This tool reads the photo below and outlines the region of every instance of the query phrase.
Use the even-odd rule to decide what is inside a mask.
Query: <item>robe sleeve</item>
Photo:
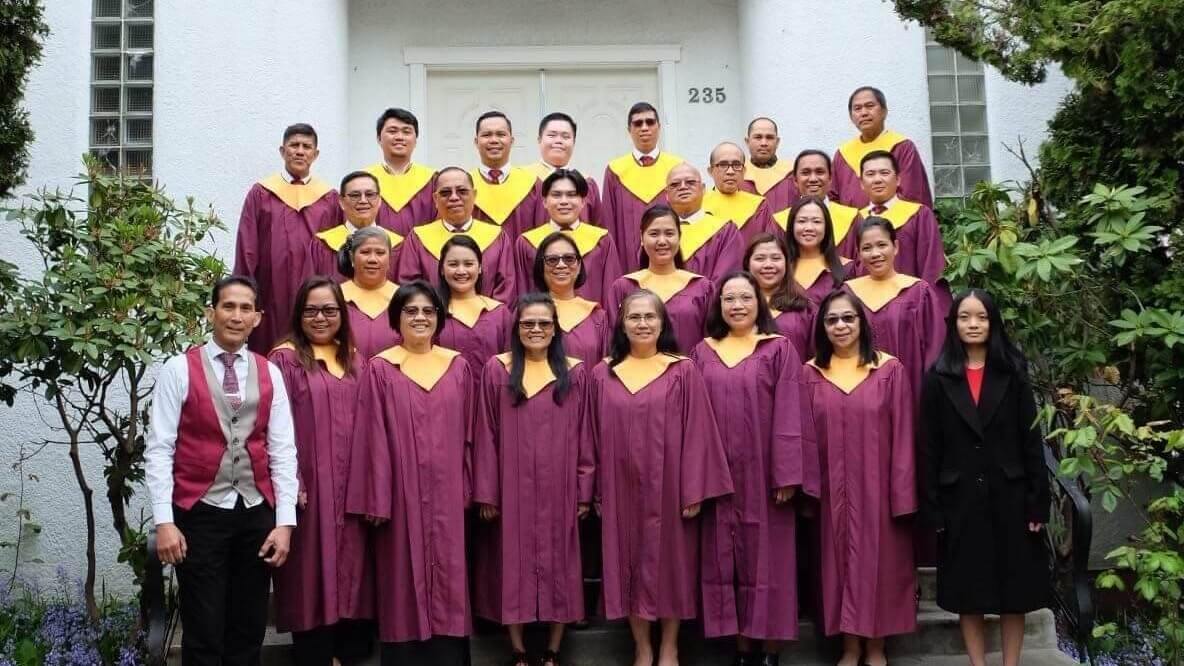
[[[601,217],[601,200],[600,189],[594,178],[588,176],[587,180],[589,188],[588,195],[585,200],[585,221],[596,225],[603,226],[600,221]]]
[[[920,399],[919,420],[917,424],[918,434],[918,447],[926,452],[924,459],[925,463],[922,504],[922,517],[929,526],[936,530],[945,529],[945,521],[939,500],[940,472],[943,463],[944,445],[945,440],[941,431],[942,405],[942,390],[936,372],[931,370],[924,377]]]
[[[618,315],[621,302],[632,290],[637,288],[636,284],[629,280],[624,278],[620,278],[613,283],[606,295],[604,305],[608,320],[609,331],[615,330],[616,320]]]
[[[892,151],[899,167],[900,187],[901,196],[905,199],[923,204],[928,207],[933,208],[933,199],[929,183],[924,166],[914,143],[910,140],[906,140],[899,143]]]
[[[279,369],[290,401],[296,395],[298,386],[302,382],[307,382],[307,377],[294,352],[276,349],[268,355],[268,360]],[[313,475],[313,471],[310,467],[312,463],[308,456],[301,456],[299,442],[297,440],[297,467],[296,471],[298,488],[298,493],[305,490],[304,477]],[[294,434],[298,437],[302,434],[297,430]]]
[[[600,215],[600,225],[608,229],[613,236],[618,252],[618,259],[621,266],[630,266],[625,253],[629,250],[623,246],[623,238],[618,238],[620,224],[618,218],[621,214],[620,208],[621,204],[617,199],[620,193],[620,187],[616,182],[616,176],[612,172],[611,168],[606,166],[602,181]]]
[[[922,349],[925,369],[931,367],[940,354],[943,345],[946,332],[945,317],[947,313],[942,311],[941,299],[938,290],[929,283],[925,285],[921,300],[919,316],[921,321],[919,329],[924,337],[922,341]]]
[[[754,415],[758,418],[772,418],[773,425],[772,449],[769,453],[771,478],[770,487],[775,489],[798,486],[813,497],[818,495],[818,478],[808,479],[806,475],[807,467],[803,459],[809,454],[804,448],[801,423],[801,409],[797,406],[801,400],[800,374],[801,362],[796,351],[786,338],[776,341],[782,347],[775,370],[778,374],[774,389],[774,403],[777,407],[772,415]]]
[[[743,260],[744,244],[742,236],[738,228],[730,223],[721,233],[724,237],[718,254],[715,259],[715,264],[710,278],[714,284],[719,284],[727,274],[739,269]]]
[[[515,239],[513,253],[516,278],[515,283],[515,300],[507,305],[516,306],[517,299],[524,294],[534,291],[533,276],[533,267],[536,251],[529,241],[520,235]]]
[[[895,362],[883,387],[889,394],[886,398],[890,411],[891,424],[889,497],[891,516],[899,517],[915,513],[918,507],[916,482],[914,414],[916,409],[911,400],[911,392],[903,365]]]
[[[600,276],[601,287],[599,291],[602,301],[607,301],[614,281],[623,275],[620,259],[615,241],[611,235],[606,235],[600,242],[604,260]]]
[[[404,284],[416,279],[434,280],[435,276],[426,275],[420,260],[421,254],[426,252],[416,233],[412,232],[406,236],[401,246],[396,271],[396,277],[394,281],[398,284]]]
[[[489,296],[512,307],[515,295],[515,282],[512,238],[503,231],[499,240],[495,242],[496,251],[491,252],[486,256],[492,265],[493,281]]]
[[[493,364],[501,365],[501,361],[492,357],[486,364],[480,381],[473,446],[473,501],[494,506],[500,506],[500,465],[499,461],[500,441],[500,413],[501,403],[499,374]]]
[[[916,244],[913,250],[915,254],[915,264],[920,278],[932,285],[937,285],[942,278],[946,267],[946,261],[943,242],[937,221],[931,209],[927,208],[920,208],[911,223],[918,225],[915,238]]]
[[[681,507],[685,508],[711,498],[727,495],[733,493],[733,486],[722,440],[704,381],[700,373],[691,361],[681,361],[682,403],[682,416],[685,420],[680,460],[681,496]]]
[[[573,401],[573,406],[578,412],[576,429],[579,434],[577,445],[577,501],[584,504],[592,503],[595,492],[595,476],[596,468],[594,436],[591,428],[594,421],[590,390],[591,373],[585,361],[571,370],[572,388],[566,399]]]
[[[394,445],[392,440],[396,425],[387,423],[386,393],[380,364],[386,361],[375,361],[368,366],[361,379],[356,413],[361,417],[357,423],[353,438],[346,503],[346,513],[390,519],[392,513],[395,473],[391,451]]]
[[[473,488],[474,484],[473,467],[473,445],[475,437],[477,414],[477,398],[476,394],[478,383],[475,379],[468,363],[464,361],[462,357],[457,357],[452,363],[460,362],[462,378],[459,385],[463,393],[461,418],[465,421],[465,445],[463,459],[463,489],[464,507],[469,507],[473,500]]]
[[[592,461],[595,470],[602,470],[604,463],[601,459],[602,443],[601,445],[600,426],[599,396],[601,389],[601,373],[598,364],[590,369],[587,374],[587,386],[585,399],[587,406],[587,421],[585,422],[592,450]],[[599,506],[601,502],[601,486],[598,478],[594,475],[591,497],[594,504]]]
[[[798,386],[800,394],[800,422],[803,456],[802,464],[803,468],[803,478],[814,486],[803,485],[803,492],[814,498],[820,498],[822,477],[821,468],[821,450],[818,443],[817,430],[814,418],[813,391],[807,378],[808,374],[804,365],[799,367],[798,378]]]
[[[749,223],[751,225],[756,225],[755,229],[750,231],[746,237],[750,239],[761,233],[765,233],[774,234],[780,230],[773,217],[773,213],[770,202],[767,200],[761,202]],[[746,241],[742,246],[741,262],[748,244]]]
[[[1044,463],[1044,443],[1040,425],[1037,421],[1037,409],[1031,385],[1025,380],[1016,387],[1019,392],[1019,425],[1024,435],[1022,443],[1023,448],[1022,455],[1026,481],[1025,506],[1029,522],[1048,523],[1050,510],[1050,493],[1048,477]]]
[[[260,198],[257,186],[253,186],[246,195],[240,216],[236,239],[235,259],[233,273],[239,275],[254,276],[258,267],[259,255],[258,226],[258,217],[260,213]]]

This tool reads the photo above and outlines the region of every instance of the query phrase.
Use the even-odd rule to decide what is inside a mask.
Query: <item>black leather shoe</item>
[[[760,666],[779,666],[779,653],[761,653]]]

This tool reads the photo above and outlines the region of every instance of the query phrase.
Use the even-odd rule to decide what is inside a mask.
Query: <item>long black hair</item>
[[[371,239],[378,239],[384,241],[388,250],[388,263],[392,243],[389,233],[383,228],[376,225],[371,225],[357,229],[349,235],[346,241],[338,251],[337,258],[337,268],[339,273],[351,279],[355,276],[355,270],[353,256],[365,241]]]
[[[433,333],[433,340],[437,337],[447,318],[447,309],[438,290],[425,280],[417,279],[402,284],[397,289],[388,307],[388,321],[392,330],[400,332],[400,316],[403,308],[415,295],[422,295],[428,298],[437,313],[436,324]]]
[[[758,246],[769,243],[775,244],[777,248],[782,254],[786,264],[786,269],[781,281],[774,289],[768,301],[768,306],[781,312],[802,311],[808,308],[808,300],[803,290],[796,282],[793,276],[792,267],[789,262],[789,249],[784,239],[769,233],[762,232],[753,237],[746,250],[743,258],[742,269],[751,272],[750,262]]]
[[[610,367],[614,367],[623,361],[629,354],[631,350],[631,345],[624,328],[627,309],[632,302],[641,298],[648,298],[652,300],[661,320],[661,328],[657,342],[657,349],[659,353],[672,354],[679,354],[678,342],[675,337],[672,324],[664,304],[660,298],[652,291],[645,289],[637,289],[625,297],[621,302],[613,332],[610,347]]]
[[[852,293],[837,289],[830,292],[821,302],[815,318],[814,331],[815,364],[821,368],[829,368],[834,348],[826,332],[825,319],[834,301],[844,298],[853,304],[860,323],[859,342],[859,365],[867,365],[875,362],[878,356],[875,348],[872,328],[864,305],[860,299]]]
[[[846,270],[837,251],[832,221],[827,204],[821,197],[813,196],[805,196],[798,199],[789,210],[786,233],[788,251],[787,260],[787,273],[792,275],[801,256],[801,252],[794,235],[794,222],[800,210],[807,205],[815,205],[820,208],[824,222],[823,235],[819,248],[831,277],[833,288],[838,288],[846,278]]]
[[[573,286],[577,289],[583,286],[587,279],[587,273],[578,247],[574,240],[562,232],[556,231],[545,237],[538,246],[532,268],[532,276],[534,284],[537,290],[544,293],[550,292],[545,280],[545,252],[553,244],[560,241],[565,241],[571,245],[579,263],[579,269]]]
[[[286,342],[291,343],[295,349],[301,365],[305,370],[312,371],[316,366],[312,348],[312,343],[303,330],[303,309],[307,304],[311,291],[320,288],[330,288],[339,311],[340,326],[334,337],[337,344],[336,359],[349,375],[353,375],[353,345],[347,306],[341,287],[335,280],[324,276],[311,276],[302,283],[297,292],[289,326],[289,333],[281,343]]]
[[[475,254],[478,265],[478,274],[474,282],[474,291],[479,292],[481,284],[481,269],[483,262],[483,253],[476,241],[464,234],[455,234],[444,243],[440,251],[440,257],[437,268],[437,284],[444,311],[447,312],[451,301],[451,289],[446,280],[444,274],[445,261],[450,250],[455,247],[467,248]]]
[[[730,333],[730,328],[724,318],[722,304],[722,295],[725,284],[734,279],[744,279],[753,289],[756,297],[757,313],[755,328],[758,334],[774,334],[778,332],[769,307],[762,295],[759,284],[754,276],[745,270],[731,272],[723,277],[718,283],[718,287],[714,291],[714,298],[711,300],[705,326],[707,336],[719,340],[724,338]]]
[[[674,220],[680,243],[679,251],[675,253],[674,264],[676,268],[681,269],[685,266],[681,249],[681,238],[682,230],[678,215],[667,204],[657,204],[647,209],[643,214],[640,221],[640,234],[643,238],[645,231],[659,218],[669,217]],[[649,268],[649,258],[643,247],[639,247],[640,268]]]
[[[1007,333],[1000,310],[990,293],[982,289],[972,288],[958,294],[952,303],[946,318],[946,336],[940,353],[933,366],[934,370],[942,374],[954,377],[961,377],[966,370],[967,354],[957,330],[958,309],[967,298],[973,297],[982,303],[988,315],[989,327],[987,341],[987,353],[986,364],[992,368],[1026,380],[1028,375],[1027,368],[1027,361],[1022,352],[1010,339]]]
[[[544,293],[529,293],[521,296],[515,306],[515,315],[510,334],[510,349],[511,359],[509,385],[513,398],[512,406],[519,406],[527,400],[523,383],[525,368],[525,348],[521,340],[519,325],[526,307],[534,305],[545,305],[551,312],[553,336],[548,348],[547,361],[556,381],[552,395],[555,405],[561,405],[570,389],[570,375],[568,363],[563,344],[563,333],[559,325],[557,308],[552,298]]]

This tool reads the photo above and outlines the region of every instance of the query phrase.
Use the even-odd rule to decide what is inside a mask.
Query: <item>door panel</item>
[[[539,75],[538,71],[509,71],[494,70],[481,72],[465,71],[430,71],[428,78],[427,117],[424,123],[429,146],[427,163],[436,168],[453,165],[469,168],[479,163],[474,143],[476,118],[486,111],[497,110],[505,112],[514,125],[516,139],[511,158],[512,164],[523,164],[536,160],[537,152],[533,128],[540,116]]]
[[[574,116],[579,128],[572,164],[584,174],[600,178],[607,162],[631,149],[628,135],[626,114],[630,106],[637,101],[648,101],[658,106],[658,72],[653,68],[635,69],[570,69],[545,71],[545,83],[546,111],[562,111]]]

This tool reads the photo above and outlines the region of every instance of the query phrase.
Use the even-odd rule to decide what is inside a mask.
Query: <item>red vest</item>
[[[177,435],[173,469],[174,483],[173,502],[182,509],[189,510],[202,498],[214,482],[227,445],[202,364],[203,347],[195,347],[186,352],[188,371],[188,391],[182,406]],[[273,393],[273,388],[267,360],[258,354],[249,353],[249,362],[255,363],[259,397],[255,426],[248,436],[245,445],[250,458],[256,488],[271,506],[275,506],[274,492],[271,482],[266,438]]]

